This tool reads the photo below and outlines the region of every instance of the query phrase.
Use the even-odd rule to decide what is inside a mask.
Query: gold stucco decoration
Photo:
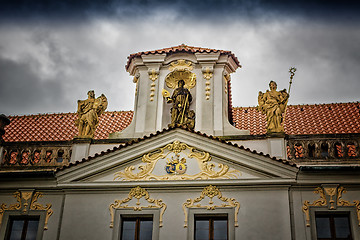
[[[159,227],[163,227],[163,215],[167,207],[167,205],[161,201],[163,200],[161,199],[151,199],[147,190],[142,188],[138,186],[131,189],[128,195],[128,197],[122,200],[115,200],[114,203],[110,204],[109,208],[111,217],[111,220],[110,227],[113,228],[114,220],[114,214],[116,209],[132,209],[135,211],[141,211],[144,209],[157,209],[155,208],[161,209],[160,212]],[[129,202],[134,198],[138,199],[134,206],[129,206],[127,203]],[[143,198],[150,204],[145,206],[141,206],[140,199]]]
[[[235,208],[234,221],[235,228],[236,227],[238,227],[238,214],[240,206],[239,202],[236,201],[235,198],[229,198],[222,196],[222,193],[216,186],[210,185],[203,189],[200,196],[194,199],[187,199],[185,203],[183,203],[183,209],[185,217],[184,226],[185,227],[189,226],[188,225],[188,209],[191,208],[203,208],[207,210],[214,210],[217,208]],[[206,205],[202,205],[200,202],[206,197],[210,198],[209,199],[209,203]],[[223,202],[222,204],[218,205],[214,204],[213,198],[216,197],[221,201]]]
[[[196,84],[196,77],[195,73],[190,72],[193,70],[192,63],[189,61],[182,60],[178,60],[176,61],[171,63],[169,69],[171,72],[167,75],[165,79],[166,85],[169,88],[174,89],[178,87],[178,81],[183,80],[184,80],[185,84],[184,87],[188,89],[192,89]]]
[[[241,172],[234,169],[230,169],[228,165],[222,164],[215,164],[211,162],[211,157],[209,153],[204,151],[201,151],[184,143],[175,140],[174,142],[147,154],[143,155],[141,159],[144,165],[126,167],[123,171],[115,173],[114,180],[130,181],[153,180],[185,180],[208,179],[224,179],[235,178],[241,176]],[[199,169],[199,172],[195,174],[180,174],[182,175],[172,174],[158,175],[153,173],[156,164],[160,164],[164,169],[165,174],[165,168],[169,161],[169,159],[180,153],[183,154],[181,158],[185,157],[189,169],[189,164],[190,160],[194,160]]]
[[[170,71],[192,71],[193,69],[192,63],[189,61],[185,61],[187,60],[179,59],[181,60],[174,61],[170,63],[170,67],[169,68]]]
[[[224,77],[224,90],[225,94],[228,94],[228,83],[230,80],[231,79],[230,74],[225,74]]]
[[[342,207],[344,206],[349,207],[353,206],[356,208],[358,221],[360,227],[360,201],[355,199],[354,203],[350,203],[350,201],[344,200],[342,198],[343,193],[347,193],[345,188],[341,186],[342,187],[317,187],[314,192],[315,193],[320,195],[319,199],[310,204],[310,202],[305,200],[302,209],[306,216],[306,226],[309,227],[310,225],[310,207],[328,207],[329,210],[334,210],[338,207]],[[329,200],[327,200],[327,195],[328,197]]]
[[[42,193],[38,192],[28,191],[18,191],[13,194],[13,196],[17,199],[17,203],[11,204],[10,204],[8,208],[4,203],[0,205],[0,224],[1,226],[3,214],[7,210],[20,210],[24,214],[28,213],[29,211],[44,210],[46,211],[46,214],[44,228],[46,231],[48,228],[48,223],[49,217],[53,214],[53,210],[51,208],[52,204],[46,204],[45,206],[41,204],[37,203],[38,198],[43,196]]]
[[[154,100],[155,92],[156,88],[155,90],[156,85],[155,82],[158,78],[159,74],[159,71],[157,71],[154,69],[150,69],[148,73],[149,74],[149,78],[152,82],[151,81],[150,96],[150,101],[153,101]]]
[[[75,124],[78,128],[79,131],[78,138],[93,138],[97,127],[99,123],[99,118],[106,109],[108,104],[106,96],[103,94],[99,97],[95,99],[95,94],[93,90],[89,90],[88,93],[88,99],[84,100],[78,100],[78,108],[77,112],[78,118],[75,122]]]
[[[211,92],[209,91],[211,90],[210,85],[210,80],[213,76],[213,70],[208,67],[207,66],[204,70],[203,68],[203,76],[206,81],[205,84],[206,85],[205,88],[205,99],[208,100],[210,99]]]

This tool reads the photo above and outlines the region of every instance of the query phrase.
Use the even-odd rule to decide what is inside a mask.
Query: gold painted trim
[[[152,209],[157,208],[161,209],[160,212],[159,227],[163,227],[163,215],[167,207],[167,205],[161,201],[163,200],[161,199],[151,199],[147,190],[142,188],[138,186],[131,189],[128,195],[128,197],[122,200],[115,200],[109,207],[111,218],[110,228],[113,228],[114,220],[114,211],[117,209],[132,209],[135,211],[140,211],[143,209]],[[128,206],[126,203],[133,199],[133,197],[137,199],[136,206]],[[140,200],[143,196],[146,201],[151,204],[150,205],[144,206],[140,206]],[[126,205],[121,205],[124,204]]]
[[[313,193],[320,194],[320,199],[316,200],[315,200],[311,205],[309,201],[304,201],[303,205],[302,210],[305,214],[306,218],[306,226],[309,227],[310,225],[310,212],[309,214],[310,207],[324,207],[328,206],[329,210],[335,210],[337,206],[338,207],[344,207],[342,206],[350,207],[354,206],[356,208],[358,223],[359,227],[360,225],[360,202],[359,200],[355,200],[353,205],[350,201],[344,200],[342,198],[343,193],[347,192],[345,188],[341,186],[341,187],[336,188],[332,188],[324,187],[325,188],[317,187]],[[326,193],[329,197],[329,202],[327,202],[326,195]],[[336,197],[336,202],[335,200]]]
[[[13,194],[13,196],[17,199],[17,203],[13,204],[10,204],[8,208],[4,203],[0,205],[0,224],[1,226],[3,214],[7,210],[20,210],[24,213],[26,213],[30,210],[36,211],[37,210],[45,210],[46,212],[45,222],[44,226],[44,230],[48,230],[48,223],[49,217],[53,214],[53,210],[51,208],[52,204],[46,204],[46,206],[45,206],[41,204],[37,203],[38,198],[43,196],[43,194],[39,192],[35,192],[34,195],[32,191],[18,191]],[[30,205],[29,203],[30,200]]]
[[[196,149],[178,141],[174,141],[174,142],[147,154],[144,155],[141,160],[146,165],[141,165],[137,167],[133,166],[126,167],[124,171],[120,171],[115,173],[114,180],[130,181],[151,180],[187,180],[206,179],[233,178],[241,176],[241,172],[235,169],[230,170],[230,166],[223,164],[218,164],[218,171],[215,170],[216,166],[215,164],[211,162],[211,157],[208,152],[200,151]],[[187,149],[191,150],[189,154],[186,154],[188,158],[192,158],[196,159],[200,170],[199,174],[191,175],[186,174],[176,175],[160,175],[160,176],[152,174],[156,164],[160,159],[164,159],[172,152],[177,154]],[[138,170],[138,173],[134,173],[135,170]]]
[[[185,229],[188,225],[188,209],[191,208],[203,208],[207,210],[214,210],[217,208],[235,208],[234,221],[235,228],[236,227],[238,227],[238,214],[240,206],[239,202],[236,201],[235,198],[231,198],[223,197],[221,192],[216,186],[210,185],[203,189],[200,196],[194,199],[187,199],[185,203],[183,203],[183,209],[185,217],[184,225]],[[202,205],[199,202],[205,198],[206,195],[209,199],[210,197],[209,204],[207,205]],[[214,205],[213,198],[217,197],[224,203],[220,205]]]

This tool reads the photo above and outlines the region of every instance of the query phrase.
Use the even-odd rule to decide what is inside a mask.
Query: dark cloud
[[[50,19],[56,19],[62,21],[68,21],[89,19],[95,15],[99,15],[107,17],[113,17],[125,19],[129,17],[141,17],[155,12],[160,10],[165,12],[170,11],[177,12],[179,17],[185,18],[190,17],[197,17],[200,19],[217,19],[218,21],[223,19],[245,17],[257,17],[269,14],[274,16],[279,14],[289,16],[304,15],[308,17],[317,18],[325,17],[349,20],[359,19],[360,7],[359,1],[347,0],[342,1],[332,0],[310,0],[296,1],[274,0],[206,0],[199,1],[187,0],[176,0],[172,1],[164,0],[134,0],[132,1],[124,0],[34,0],[30,1],[26,0],[1,0],[0,14],[2,18],[21,19],[30,17]]]
[[[36,67],[30,62],[18,62],[6,59],[0,58],[0,93],[1,99],[0,104],[0,108],[3,113],[12,114],[22,112],[26,113],[31,112],[35,113],[38,112],[49,112],[57,109],[60,110],[62,105],[69,105],[62,97],[64,93],[61,83],[56,81],[42,81],[39,76],[35,71]]]

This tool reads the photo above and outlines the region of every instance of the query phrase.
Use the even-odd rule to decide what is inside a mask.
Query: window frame
[[[311,235],[311,239],[316,240],[317,240],[316,217],[316,214],[347,214],[349,217],[350,227],[352,238],[354,240],[360,240],[360,229],[358,226],[357,214],[356,209],[352,206],[348,206],[350,207],[338,207],[334,210],[330,210],[326,207],[310,207],[310,219]]]
[[[46,210],[42,210],[30,211],[24,214],[22,211],[18,210],[6,210],[4,213],[1,226],[0,227],[0,239],[5,239],[6,234],[9,228],[10,220],[10,218],[15,217],[15,218],[20,217],[18,218],[25,217],[39,217],[39,221],[37,233],[36,238],[36,240],[41,240],[43,237],[45,222],[46,214]]]
[[[113,229],[112,240],[120,240],[122,231],[121,227],[122,223],[121,219],[122,217],[127,218],[136,218],[138,217],[143,218],[152,217],[153,221],[152,239],[159,239],[159,231],[160,213],[160,209],[142,209],[141,212],[135,211],[132,209],[115,209],[114,216],[114,224]]]
[[[228,240],[235,240],[235,223],[234,219],[235,215],[235,208],[217,208],[213,210],[210,211],[205,208],[189,208],[188,217],[188,228],[187,239],[190,240],[194,240],[195,236],[195,217],[222,217],[227,216],[228,226]]]

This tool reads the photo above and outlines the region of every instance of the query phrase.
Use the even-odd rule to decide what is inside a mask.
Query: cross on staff
[[[289,88],[288,93],[290,96],[290,91],[293,78],[297,69],[295,67],[291,67],[289,70],[290,76]]]
[[[283,125],[285,123],[285,119],[287,110],[287,103],[290,97],[290,92],[293,78],[297,69],[295,67],[291,67],[289,70],[290,75],[290,79],[288,93],[288,99],[286,100],[286,104],[284,113],[282,123],[283,121]]]

